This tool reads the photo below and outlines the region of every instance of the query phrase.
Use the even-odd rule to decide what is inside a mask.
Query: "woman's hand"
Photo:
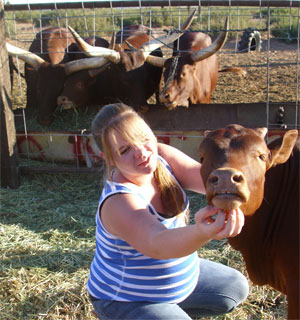
[[[240,209],[233,210],[228,213],[211,206],[207,206],[199,210],[195,215],[195,222],[200,232],[205,235],[210,239],[220,240],[224,238],[233,237],[240,233],[244,224],[244,215]],[[215,215],[217,217],[212,217]]]

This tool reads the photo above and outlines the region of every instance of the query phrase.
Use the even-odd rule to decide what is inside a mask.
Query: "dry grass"
[[[18,190],[1,189],[0,233],[1,237],[0,250],[1,254],[0,275],[0,320],[67,319],[95,319],[91,313],[91,305],[88,300],[85,284],[88,277],[89,267],[94,251],[95,214],[101,187],[101,177],[93,175],[34,175],[22,176],[21,186]],[[232,313],[218,318],[227,320],[254,319],[270,320],[277,319],[284,319],[286,306],[285,298],[277,292],[267,287],[257,287],[250,283],[251,291],[247,301]],[[201,256],[239,269],[247,276],[243,262],[239,253],[233,250],[225,241],[213,241],[199,251]],[[189,192],[191,203],[192,212],[205,204],[204,198]]]

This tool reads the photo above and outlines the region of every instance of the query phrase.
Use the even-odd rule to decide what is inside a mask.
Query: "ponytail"
[[[170,212],[172,217],[184,212],[186,205],[182,190],[181,189],[177,182],[163,164],[158,160],[156,171],[154,173],[155,178],[158,184],[161,198],[163,204],[166,209],[166,212]]]

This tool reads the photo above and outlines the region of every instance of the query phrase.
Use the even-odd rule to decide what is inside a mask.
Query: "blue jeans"
[[[239,271],[221,264],[202,259],[200,259],[200,273],[198,283],[192,294],[182,302],[178,304],[164,303],[136,302],[123,302],[104,300],[91,299],[95,311],[101,320],[189,320],[193,317],[215,316],[233,311],[248,295],[249,289],[247,280]]]

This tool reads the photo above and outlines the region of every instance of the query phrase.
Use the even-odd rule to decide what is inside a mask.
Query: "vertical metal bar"
[[[75,151],[76,159],[77,169],[79,166],[79,159],[77,158],[79,158],[78,141],[77,134],[75,134]]]
[[[300,129],[300,116],[298,112],[299,106],[299,99],[300,81],[300,73],[299,75],[300,70],[299,68],[300,68],[300,45],[300,6],[298,9],[298,27],[297,46],[297,62],[296,89],[296,103],[295,108],[296,106],[295,128]]]
[[[67,32],[66,34],[66,41],[67,45],[66,50],[68,54],[69,52],[69,37]],[[68,13],[66,9],[66,16],[65,14],[66,18],[66,22],[65,25],[66,23],[66,28],[68,31]],[[60,28],[59,30],[61,30]]]
[[[239,30],[240,28],[240,14],[239,5],[237,8],[237,30]],[[235,48],[235,53],[237,53],[238,49],[238,42],[239,36],[239,32],[237,31],[236,33]]]
[[[262,28],[262,11],[261,4],[261,0],[259,2],[260,9],[259,13],[260,21],[260,28]]]
[[[200,31],[202,28],[202,13],[201,0],[199,0],[198,5],[198,9],[199,21]]]
[[[41,11],[40,12],[40,17],[39,21],[40,29],[40,53],[43,53],[43,39],[42,26]]]
[[[81,3],[83,12],[84,20],[85,29],[86,33],[86,36],[89,37],[89,34],[87,22],[85,10],[84,4],[83,0]]]
[[[174,26],[173,25],[173,18],[171,6],[171,0],[169,0],[169,5],[170,19],[170,25]]]
[[[56,18],[57,24],[59,29],[61,29],[60,21],[59,16],[59,15],[57,7],[56,0],[54,2],[56,14]]]
[[[111,15],[112,18],[113,32],[117,31],[116,30],[115,24],[115,20],[112,4],[112,0],[110,0]],[[122,11],[122,8],[121,9]]]
[[[208,31],[211,31],[211,8],[212,7],[208,6],[208,21],[207,28],[208,26]]]
[[[141,25],[144,25],[144,22],[142,9],[141,0],[139,0],[139,4],[140,14]]]
[[[51,144],[53,144],[53,136],[54,135],[50,134],[49,139],[49,150],[51,150]],[[55,164],[55,160],[53,152],[51,152],[51,159],[53,166]]]
[[[267,77],[266,92],[266,110],[267,128],[269,125],[269,89],[270,73],[270,69],[269,71],[270,65],[270,13],[270,7],[268,7],[268,13],[267,38],[268,39],[267,46]]]
[[[95,41],[96,34],[96,30],[95,15],[95,7],[93,10],[93,31],[94,45],[97,45],[95,44],[96,40]]]
[[[32,27],[34,36],[36,33],[36,29],[35,31],[34,24],[32,14],[32,12],[30,6],[29,0],[27,0],[27,5],[29,13],[30,12]]]

